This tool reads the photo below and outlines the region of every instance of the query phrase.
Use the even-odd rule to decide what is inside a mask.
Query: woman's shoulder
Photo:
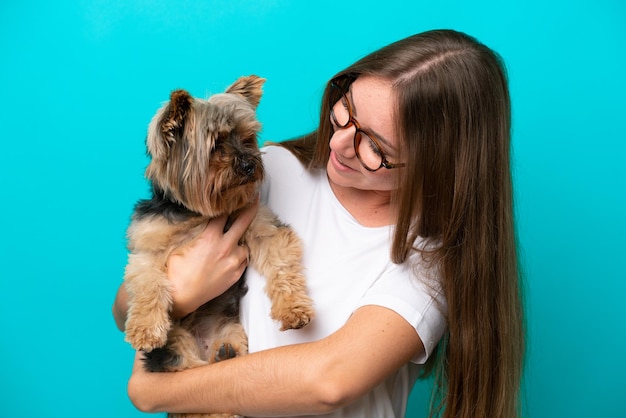
[[[278,158],[295,159],[295,157],[290,151],[276,143],[267,144],[260,148],[265,160],[266,158]]]
[[[298,176],[307,171],[295,155],[285,148],[278,145],[268,145],[261,148],[261,149],[265,171],[272,176],[281,175]]]
[[[320,198],[316,191],[320,190],[320,186],[325,178],[320,170],[309,170],[299,161],[297,157],[284,147],[272,145],[262,148],[265,174],[261,190],[261,201],[265,204],[280,217],[282,221],[294,226],[304,221],[301,215]]]

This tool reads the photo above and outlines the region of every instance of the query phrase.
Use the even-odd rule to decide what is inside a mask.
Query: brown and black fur
[[[206,100],[194,98],[182,89],[172,92],[168,103],[159,110],[150,123],[147,140],[148,155],[152,158],[145,173],[152,186],[152,197],[137,204],[127,234],[130,253],[125,273],[125,285],[129,295],[129,307],[126,325],[126,339],[133,347],[146,353],[145,367],[152,371],[176,371],[211,363],[247,353],[247,338],[239,320],[239,301],[245,290],[243,279],[222,295],[204,305],[185,318],[174,320],[170,317],[172,307],[171,286],[166,274],[168,257],[175,251],[182,251],[194,241],[212,218],[226,214],[234,214],[255,200],[264,172],[256,138],[260,128],[255,112],[260,101],[264,79],[254,76],[240,78],[223,93],[215,95]],[[267,280],[266,291],[272,302],[271,318],[281,322],[282,330],[304,327],[313,317],[312,302],[306,293],[306,285],[301,262],[302,252],[300,240],[290,228],[282,223],[266,207],[262,206],[241,241],[250,248],[250,262]],[[206,415],[193,416],[231,416],[226,414]]]

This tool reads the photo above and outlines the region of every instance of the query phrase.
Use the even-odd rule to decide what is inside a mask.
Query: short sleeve
[[[374,282],[361,300],[358,307],[369,305],[381,306],[392,310],[401,316],[414,327],[425,348],[425,353],[412,359],[413,363],[424,364],[434,350],[445,331],[447,326],[445,318],[446,303],[437,281],[432,278],[428,271],[419,264],[419,257],[414,257],[413,262],[399,265],[393,264]]]

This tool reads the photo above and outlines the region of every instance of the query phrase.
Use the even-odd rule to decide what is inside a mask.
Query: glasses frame
[[[329,99],[330,115],[335,125],[340,129],[345,129],[352,125],[356,128],[353,140],[353,144],[356,156],[362,166],[367,170],[371,172],[377,172],[380,168],[391,169],[405,167],[406,163],[392,163],[388,161],[378,141],[375,136],[365,130],[361,129],[360,125],[353,115],[352,106],[346,94],[350,86],[357,78],[353,76],[344,76],[331,80],[329,90]],[[373,169],[367,166],[362,159],[359,152],[359,146],[363,136],[358,133],[360,132],[368,136],[376,148],[381,158],[381,163],[377,168]],[[340,99],[345,101],[348,113],[348,121],[343,125],[339,123],[335,115],[334,107]],[[341,95],[338,100],[333,102],[332,89],[337,89]],[[340,82],[346,80],[350,80],[344,88]]]

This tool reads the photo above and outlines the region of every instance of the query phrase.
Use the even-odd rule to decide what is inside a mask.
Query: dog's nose
[[[249,160],[244,159],[242,160],[241,160],[239,164],[239,168],[241,173],[247,176],[252,176],[255,172],[255,166],[254,162]]]

